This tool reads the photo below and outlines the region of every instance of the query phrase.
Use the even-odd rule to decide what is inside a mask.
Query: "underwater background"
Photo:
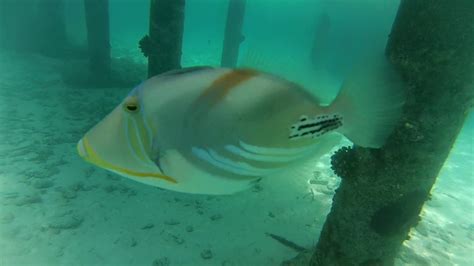
[[[81,78],[78,68],[88,55],[81,55],[65,59],[9,48],[0,48],[0,265],[276,265],[295,256],[296,252],[271,238],[267,233],[282,236],[306,248],[312,248],[316,243],[340,180],[330,169],[330,154],[325,155],[314,167],[314,171],[284,178],[264,179],[252,189],[229,196],[192,195],[163,190],[141,184],[87,164],[76,154],[76,144],[85,132],[113,109],[135,85],[116,87],[72,86],[64,80]],[[277,74],[302,85],[328,102],[333,99],[348,72],[360,61],[383,50],[400,2],[393,0],[343,0],[327,1],[305,0],[247,0],[243,31],[245,39],[241,46],[238,65],[248,65]],[[473,155],[474,119],[471,115],[467,121],[432,190],[432,198],[424,204],[421,221],[410,233],[410,239],[405,241],[396,261],[396,265],[474,265],[474,159]],[[223,0],[186,0],[181,66],[220,65],[228,2]],[[146,79],[146,59],[138,48],[138,42],[148,31],[149,0],[110,0],[110,40],[112,56],[136,82]],[[79,50],[87,45],[83,1],[69,0],[64,2],[67,36]],[[309,59],[315,36],[315,26],[322,15],[331,19],[323,36],[324,42],[316,64]],[[25,10],[31,10],[37,1],[19,1]],[[338,146],[352,145],[347,139]],[[24,42],[33,42],[26,37]]]

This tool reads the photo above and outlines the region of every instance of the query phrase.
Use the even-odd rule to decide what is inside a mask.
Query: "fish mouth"
[[[76,149],[77,147],[77,152],[83,159],[87,159],[87,151],[85,146],[83,142],[83,139],[79,139],[81,140],[77,143]]]
[[[76,146],[77,152],[81,158],[88,162],[107,169],[106,164],[95,152],[89,142],[85,135],[82,139],[80,139]]]
[[[86,161],[108,170],[112,171],[119,174],[141,178],[156,178],[164,180],[175,184],[179,182],[173,178],[168,176],[161,173],[151,173],[139,172],[120,167],[107,162],[103,160],[96,154],[85,136],[78,143],[76,148],[79,155]]]

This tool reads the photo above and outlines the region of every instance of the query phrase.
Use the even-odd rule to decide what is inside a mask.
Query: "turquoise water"
[[[296,252],[268,237],[265,233],[273,233],[285,237],[306,248],[314,247],[331,205],[331,201],[340,180],[329,167],[330,153],[319,160],[311,171],[291,178],[264,179],[259,185],[247,191],[229,196],[212,196],[181,194],[144,185],[97,168],[81,160],[76,153],[76,143],[88,129],[99,121],[118,104],[131,88],[72,87],[63,81],[62,70],[77,63],[73,60],[48,57],[40,54],[1,49],[0,54],[0,265],[276,265],[295,256]],[[335,96],[345,76],[359,61],[384,48],[398,7],[399,1],[318,1],[248,0],[243,32],[246,38],[241,47],[239,65],[250,65],[276,73],[303,85],[313,93],[328,101]],[[470,116],[434,187],[432,200],[425,204],[420,224],[410,232],[411,238],[405,242],[396,261],[396,265],[472,265],[474,248],[474,183],[473,162],[474,118]],[[182,60],[182,66],[206,65],[219,66],[227,8],[227,1],[209,0],[187,0]],[[146,61],[138,48],[138,42],[148,31],[148,0],[126,1],[110,0],[111,45],[113,58],[128,58],[137,64],[143,79]],[[67,36],[78,47],[86,46],[86,38],[82,0],[65,3]],[[309,59],[316,21],[324,13],[331,18],[329,33],[324,36],[325,46],[321,59],[315,67]],[[339,145],[351,145],[347,139]]]

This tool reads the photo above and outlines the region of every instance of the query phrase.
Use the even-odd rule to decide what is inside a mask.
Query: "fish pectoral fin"
[[[245,190],[255,185],[254,181],[257,181],[258,178],[246,179],[234,179],[219,175],[211,171],[206,167],[202,167],[197,160],[197,158],[189,151],[169,150],[161,160],[161,165],[166,173],[176,178],[179,183],[169,189],[182,192],[200,194],[211,194],[218,195],[231,194]]]

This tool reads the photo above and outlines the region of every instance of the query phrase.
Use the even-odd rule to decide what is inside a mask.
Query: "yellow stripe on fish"
[[[131,170],[114,165],[103,160],[95,153],[86,136],[82,139],[82,143],[86,153],[85,159],[94,163],[104,168],[114,171],[118,173],[125,174],[133,177],[142,178],[156,178],[164,180],[175,184],[179,183],[173,178],[162,174],[156,173],[149,173],[133,171]]]

